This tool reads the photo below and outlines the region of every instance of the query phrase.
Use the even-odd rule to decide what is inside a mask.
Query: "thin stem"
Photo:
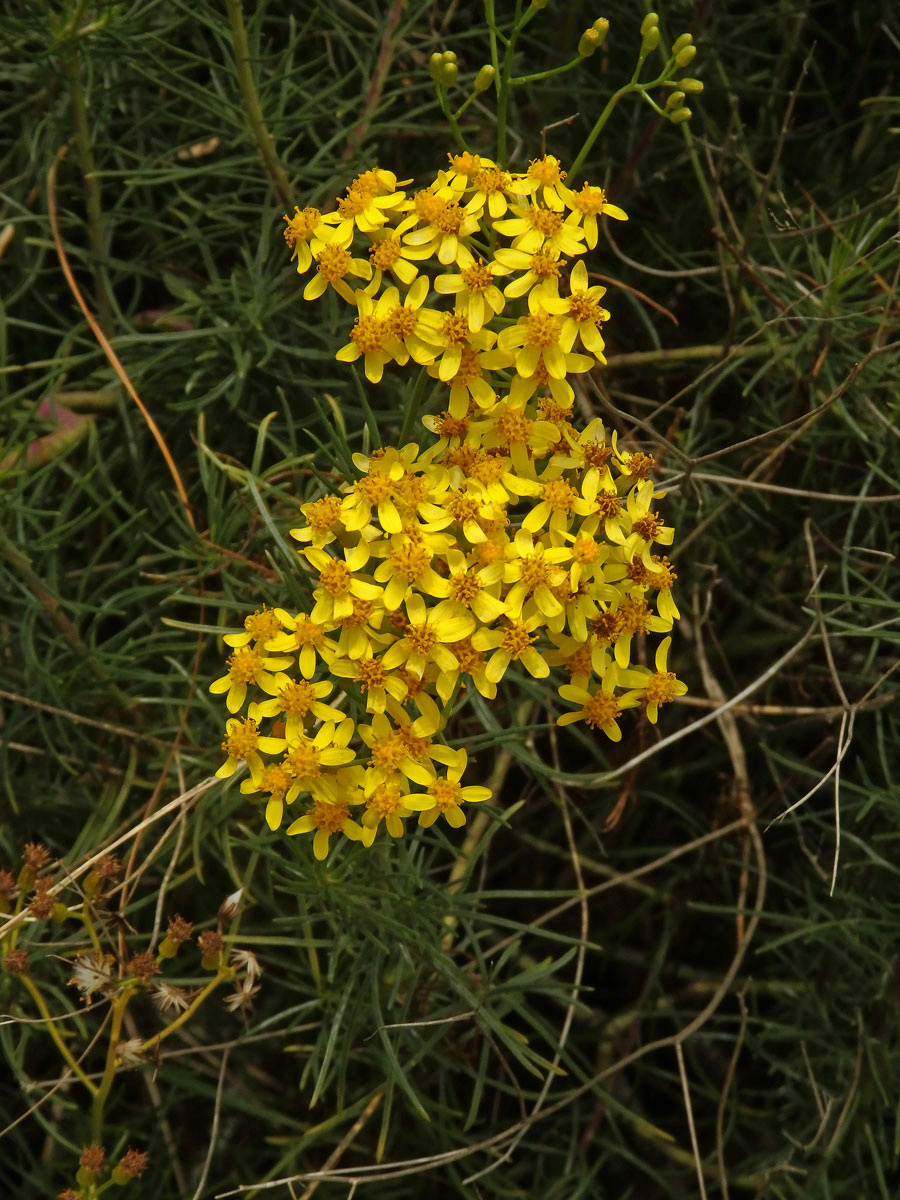
[[[440,84],[437,84],[437,95],[440,106],[449,124],[454,138],[461,149],[465,152],[471,153],[470,148],[466,142],[462,134],[457,121],[456,116],[450,109],[447,96],[447,88]]]
[[[140,1047],[140,1052],[144,1053],[167,1038],[189,1020],[214,990],[225,980],[232,977],[234,973],[232,969],[227,967],[221,967],[213,978],[197,995],[188,1007],[172,1022],[160,1032],[143,1042]]]
[[[254,136],[265,169],[278,194],[281,204],[288,205],[291,193],[291,185],[277,155],[272,137],[264,119],[251,67],[249,43],[243,17],[240,0],[226,0],[238,79],[247,118]]]
[[[404,416],[403,424],[400,432],[399,443],[401,447],[412,437],[413,431],[420,408],[428,377],[424,366],[420,371],[413,388]]]
[[[629,92],[636,90],[635,85],[631,82],[625,85],[612,95],[601,113],[570,168],[568,174],[568,186],[571,186],[574,179],[617,104]]]
[[[565,64],[537,73],[510,78],[509,83],[516,86],[524,84],[542,81],[571,70],[579,66],[584,60],[579,56]]]
[[[112,1019],[109,1035],[109,1042],[104,1070],[99,1087],[94,1090],[91,1125],[92,1129],[92,1139],[95,1144],[101,1144],[105,1104],[112,1086],[117,1067],[117,1049],[120,1042],[122,1026],[127,1007],[133,994],[133,988],[127,986],[113,1002]]]
[[[86,1075],[77,1062],[63,1039],[37,985],[27,975],[23,975],[19,978],[28,991],[46,1024],[46,1029],[68,1067],[79,1080],[94,1096],[97,1092],[97,1087]]]
[[[108,336],[112,331],[112,314],[102,264],[106,256],[103,234],[103,215],[101,194],[92,147],[86,106],[79,73],[78,49],[71,44],[64,48],[63,61],[73,119],[75,141],[86,194],[88,234],[92,256],[90,267],[95,287],[99,324]]]

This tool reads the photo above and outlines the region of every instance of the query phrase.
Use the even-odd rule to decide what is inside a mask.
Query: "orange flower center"
[[[552,155],[541,159],[532,160],[527,171],[528,177],[544,185],[554,185],[562,181],[566,176],[566,172],[561,170],[558,161]]]
[[[352,264],[351,256],[346,250],[336,245],[327,245],[316,256],[317,270],[327,282],[332,283],[345,277],[350,271]]]
[[[258,650],[249,648],[241,648],[232,653],[228,659],[229,671],[229,678],[236,683],[256,683],[264,670],[261,656]]]
[[[402,808],[401,801],[403,794],[396,784],[384,783],[377,787],[366,802],[367,810],[374,813],[380,818],[394,815]]]
[[[513,659],[518,659],[531,644],[535,640],[522,623],[512,621],[504,631],[499,648],[508,654]]]
[[[313,808],[307,810],[306,815],[315,825],[318,830],[322,830],[330,834],[341,831],[344,822],[350,818],[349,808],[345,801],[330,804],[318,801]]]
[[[546,237],[551,237],[561,229],[563,222],[562,216],[558,213],[551,210],[532,207],[529,211],[528,219],[532,227]]]
[[[281,629],[281,622],[273,611],[265,607],[260,611],[258,610],[245,618],[244,627],[247,633],[255,640],[264,642],[274,637]]]
[[[428,794],[434,798],[436,806],[443,812],[454,806],[459,804],[461,787],[459,783],[454,783],[447,779],[437,779],[428,789]]]
[[[292,748],[289,752],[283,764],[286,770],[295,780],[307,780],[319,778],[322,774],[318,748],[311,744],[305,742]]]
[[[290,716],[303,717],[309,712],[312,706],[316,701],[316,696],[312,685],[304,680],[300,682],[291,682],[279,691],[277,699],[281,710]]]
[[[251,719],[246,719],[232,726],[226,738],[222,744],[222,748],[229,756],[239,760],[245,760],[258,751],[259,730],[256,722]]]
[[[375,353],[383,349],[385,340],[390,336],[386,323],[375,317],[371,316],[358,316],[350,334],[350,339],[364,355]]]
[[[319,580],[322,590],[328,595],[335,597],[344,595],[349,591],[351,580],[351,572],[344,562],[332,560],[321,571]]]
[[[432,556],[430,551],[424,546],[413,541],[399,548],[391,550],[388,556],[388,561],[394,574],[400,575],[409,582],[419,579],[429,567]]]
[[[656,672],[649,677],[647,682],[646,693],[647,702],[663,705],[674,700],[676,694],[675,687],[677,681],[674,672]]]
[[[288,224],[284,232],[285,239],[289,246],[293,246],[296,241],[308,241],[312,236],[321,218],[320,211],[312,207],[307,207],[301,211],[295,207],[295,214],[292,218],[284,217]]]
[[[461,270],[461,276],[469,292],[483,292],[493,284],[493,277],[489,269],[483,262],[479,261],[469,268]]]
[[[620,706],[616,697],[601,690],[595,693],[584,707],[584,717],[586,725],[591,728],[597,727],[602,728],[609,725],[617,719],[620,714]]]
[[[376,269],[386,270],[393,266],[402,255],[402,246],[398,237],[390,237],[375,244],[370,250],[369,255],[372,264]]]
[[[614,492],[606,491],[599,494],[596,499],[596,503],[600,514],[604,519],[614,519],[620,515],[622,508],[621,498]]]
[[[578,494],[563,478],[549,481],[543,485],[542,493],[543,499],[554,511],[571,512]]]
[[[520,411],[507,410],[500,415],[497,424],[498,431],[505,442],[519,444],[527,444],[534,422]]]
[[[560,336],[561,326],[552,315],[544,313],[536,313],[529,316],[526,321],[525,332],[525,344],[530,347],[537,347],[546,348],[557,344]]]

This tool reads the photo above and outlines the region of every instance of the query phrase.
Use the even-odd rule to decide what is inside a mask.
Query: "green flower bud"
[[[532,0],[532,6],[536,11],[540,11],[544,9],[548,4],[549,0]]]
[[[596,50],[600,44],[600,33],[592,27],[584,32],[579,40],[577,52],[580,58],[589,58]]]
[[[474,90],[480,93],[486,91],[493,83],[495,73],[494,68],[491,64],[486,64],[479,70],[474,82]]]
[[[642,53],[647,54],[655,50],[659,43],[660,37],[659,28],[653,25],[643,37],[642,46]]]
[[[445,87],[450,88],[456,82],[458,75],[458,68],[455,62],[445,62],[442,70],[440,83]]]
[[[698,79],[686,77],[677,82],[682,91],[692,93],[699,93],[703,91],[704,87],[703,83]]]
[[[436,83],[440,82],[440,77],[443,64],[443,57],[441,53],[435,52],[430,56],[429,65],[429,72],[432,78]]]
[[[670,111],[682,107],[685,99],[685,93],[682,91],[673,91],[667,98],[665,108]]]
[[[690,119],[692,115],[691,110],[685,107],[681,107],[671,114],[669,119],[674,124],[679,124]]]
[[[600,40],[598,44],[598,48],[604,44],[609,30],[610,24],[606,18],[598,18],[593,24],[592,28],[598,32],[600,36]]]
[[[691,33],[684,33],[675,40],[672,48],[672,52],[675,56],[685,47],[692,44],[693,39]]]
[[[654,12],[650,12],[645,17],[640,27],[641,37],[645,39],[650,30],[656,28],[659,22],[659,18],[658,14]]]
[[[457,61],[457,56],[455,52],[451,51],[444,51],[442,57],[445,64],[456,63]]]
[[[683,69],[689,65],[693,60],[697,52],[695,45],[687,45],[676,54],[675,59],[676,66]]]

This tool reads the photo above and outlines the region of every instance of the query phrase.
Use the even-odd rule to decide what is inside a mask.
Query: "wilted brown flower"
[[[145,952],[133,955],[127,965],[129,973],[141,982],[146,982],[160,971],[155,955],[151,952]]]
[[[49,850],[41,843],[29,843],[25,845],[22,856],[23,864],[32,871],[37,871],[47,865],[51,860],[51,856]]]
[[[92,1145],[83,1148],[80,1158],[80,1165],[85,1170],[95,1173],[102,1169],[105,1159],[106,1152],[104,1147],[97,1145]]]
[[[198,944],[204,959],[210,958],[221,953],[224,948],[224,942],[221,934],[214,930],[208,930],[199,935],[198,939]]]
[[[3,959],[3,967],[10,975],[22,975],[27,974],[29,966],[29,957],[26,951],[20,948],[17,948],[10,951]]]
[[[37,880],[34,886],[34,894],[28,906],[29,911],[36,919],[45,919],[51,915],[55,901],[50,892],[53,886],[53,880],[46,876]]]
[[[146,1169],[148,1162],[148,1156],[145,1152],[129,1149],[122,1157],[117,1165],[114,1175],[118,1174],[126,1180],[139,1177]]]

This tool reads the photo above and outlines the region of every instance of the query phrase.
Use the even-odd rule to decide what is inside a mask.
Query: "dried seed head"
[[[53,880],[47,876],[35,881],[34,895],[28,906],[29,912],[37,919],[44,919],[50,916],[54,907],[54,900],[49,890],[53,887]]]
[[[29,843],[25,845],[22,856],[22,860],[25,867],[36,872],[48,864],[51,860],[51,856],[49,850],[41,843]]]
[[[197,940],[202,956],[203,965],[210,968],[218,965],[217,961],[224,948],[224,942],[221,934],[214,930],[209,930],[199,935]]]
[[[190,1002],[190,994],[187,990],[165,983],[161,983],[154,988],[151,993],[151,998],[155,1006],[162,1012],[172,1011],[181,1012],[186,1010]]]
[[[113,1179],[119,1184],[141,1176],[147,1167],[148,1157],[145,1152],[129,1149],[120,1160],[113,1173]]]
[[[5,868],[0,871],[0,897],[10,901],[15,898],[17,891],[16,881],[14,875]]]
[[[180,944],[184,942],[190,938],[193,927],[192,923],[188,921],[177,914],[170,919],[168,926],[167,937],[173,942]]]
[[[24,975],[28,973],[29,965],[29,957],[26,951],[20,948],[17,948],[10,951],[3,959],[3,966],[5,971],[12,975]]]
[[[132,1038],[117,1044],[116,1049],[116,1054],[119,1060],[127,1067],[133,1067],[141,1065],[145,1060],[145,1056],[141,1049],[144,1041],[140,1038]]]
[[[99,952],[79,956],[74,963],[74,974],[69,983],[78,987],[86,999],[90,997],[95,990],[105,991],[111,989],[114,985],[112,971],[115,961],[111,955],[104,955]]]
[[[151,952],[144,952],[132,956],[127,965],[129,973],[141,982],[146,982],[160,971],[155,955]]]
[[[104,1147],[97,1145],[93,1145],[83,1148],[80,1158],[80,1165],[86,1171],[94,1173],[100,1171],[104,1164],[106,1152]]]

